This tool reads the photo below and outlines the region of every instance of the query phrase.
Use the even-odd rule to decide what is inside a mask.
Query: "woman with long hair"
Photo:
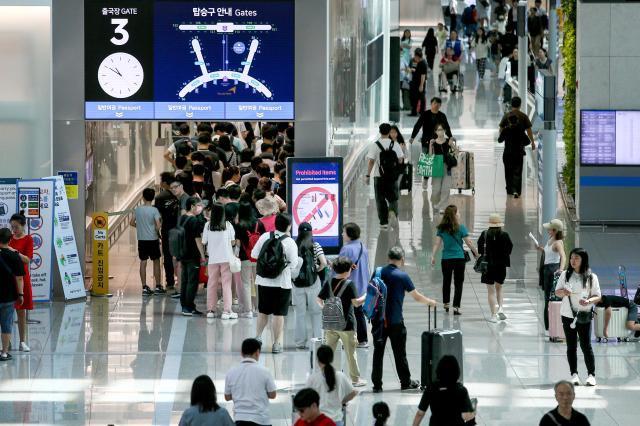
[[[191,401],[191,407],[184,411],[179,422],[179,426],[204,425],[229,426],[234,426],[235,424],[226,409],[218,405],[215,385],[209,376],[205,375],[201,375],[195,379],[192,386],[190,399]]]
[[[25,274],[23,278],[23,304],[16,303],[15,308],[17,313],[19,336],[20,341],[18,350],[29,353],[30,349],[26,342],[27,336],[27,311],[33,309],[32,287],[30,277],[30,262],[33,257],[34,244],[32,236],[25,232],[26,219],[22,212],[12,215],[9,222],[12,236],[9,242],[9,248],[17,253],[24,265]]]
[[[552,293],[555,289],[553,286],[555,274],[560,274],[566,267],[566,257],[564,244],[563,240],[564,236],[564,223],[559,219],[554,219],[547,223],[543,223],[543,228],[547,230],[549,238],[544,246],[538,245],[536,249],[544,254],[544,258],[542,270],[543,287],[545,303],[544,308],[544,318],[545,332],[548,338],[549,322],[549,300]]]
[[[247,318],[252,318],[257,310],[257,292],[255,287],[256,267],[256,262],[250,258],[251,247],[249,245],[249,235],[255,231],[257,223],[257,219],[254,212],[254,207],[249,202],[241,201],[238,207],[238,214],[236,226],[236,233],[237,243],[240,248],[239,257],[241,261],[241,278],[245,302],[250,309],[241,316]]]
[[[398,144],[401,148],[404,155],[404,159],[399,160],[403,162],[399,165],[398,174],[398,187],[400,187],[400,184],[406,171],[407,165],[410,161],[410,151],[401,132],[399,127],[395,123],[391,128],[389,135],[389,137],[393,142]]]
[[[453,157],[455,160],[455,154],[457,147],[453,138],[447,137],[445,127],[439,123],[435,125],[433,139],[430,140],[428,147],[429,153],[433,155],[438,155],[442,156],[445,170],[443,177],[432,177],[432,186],[431,203],[434,214],[434,216],[438,213],[442,214],[449,201],[449,196],[452,183],[451,168],[455,165],[450,162]]]
[[[298,256],[303,259],[300,272],[297,278],[293,280],[292,297],[296,321],[294,337],[297,349],[306,349],[308,340],[307,329],[307,316],[311,320],[312,338],[322,338],[322,313],[316,299],[321,288],[321,284],[318,273],[328,265],[321,245],[313,240],[312,227],[309,223],[304,222],[299,225],[296,243],[298,247]]]
[[[210,205],[210,218],[203,231],[202,238],[202,243],[207,246],[208,258],[207,310],[207,318],[214,318],[218,300],[218,284],[222,284],[223,303],[224,307],[220,318],[224,320],[237,319],[239,315],[232,311],[232,275],[229,263],[234,255],[235,233],[233,225],[226,220],[225,207],[221,203],[215,202]]]
[[[585,382],[587,386],[596,386],[595,371],[595,360],[591,342],[591,325],[594,306],[601,300],[601,294],[598,277],[590,270],[588,253],[583,248],[575,248],[570,252],[569,261],[569,267],[560,276],[555,288],[555,295],[562,298],[561,312],[563,328],[566,337],[567,349],[567,356],[571,376],[570,381],[575,385],[581,385],[577,367],[577,345],[579,340],[587,369],[588,376]]]
[[[503,294],[502,289],[506,276],[506,268],[510,266],[510,256],[513,246],[508,233],[503,231],[504,224],[499,214],[494,213],[489,216],[488,229],[482,232],[478,241],[478,250],[481,255],[484,255],[487,262],[487,270],[481,275],[481,282],[487,285],[488,295],[488,301],[491,313],[490,322],[504,321],[507,318],[503,310]]]
[[[403,33],[402,37],[400,41],[401,54],[402,58],[406,63],[410,63],[411,59],[411,53],[412,41],[411,37],[412,37],[410,29],[405,29]]]
[[[427,63],[430,70],[433,70],[434,62],[436,54],[438,50],[438,41],[435,35],[434,28],[429,28],[424,40],[423,39],[422,46],[423,50],[426,54]]]
[[[460,377],[460,367],[456,358],[451,355],[445,355],[440,360],[436,369],[437,380],[425,390],[420,401],[417,412],[413,421],[413,426],[420,425],[428,409],[431,408],[431,416],[429,424],[433,426],[439,425],[458,426],[475,424],[475,411],[466,388],[458,381]]]
[[[332,364],[334,356],[333,350],[328,345],[322,345],[316,350],[317,364],[318,368],[307,380],[306,386],[315,390],[320,396],[320,411],[335,422],[337,426],[344,426],[343,412],[342,407],[357,396],[358,392],[353,387],[348,377],[342,371],[336,371]]]
[[[454,315],[461,315],[460,307],[462,294],[466,261],[466,254],[463,248],[463,240],[471,250],[475,258],[479,256],[476,250],[465,226],[460,223],[460,218],[457,206],[453,205],[449,205],[445,210],[441,221],[437,228],[436,241],[433,248],[431,259],[431,264],[435,266],[435,257],[441,246],[443,249],[441,264],[443,279],[443,300],[445,311],[449,312],[452,275],[453,277],[455,290],[453,303]]]
[[[480,79],[483,79],[485,72],[487,59],[489,55],[490,44],[484,28],[479,27],[476,32],[473,36],[471,40],[471,47],[475,49],[476,63],[478,74]]]

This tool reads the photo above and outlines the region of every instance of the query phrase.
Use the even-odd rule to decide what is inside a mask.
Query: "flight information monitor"
[[[613,166],[617,165],[628,166],[635,166],[640,165],[640,111],[620,110],[581,110],[580,165],[589,166]]]
[[[230,120],[294,120],[294,0],[179,1],[159,0],[87,0],[85,7],[85,119]]]

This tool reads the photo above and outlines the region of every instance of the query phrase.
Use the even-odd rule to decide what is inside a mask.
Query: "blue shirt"
[[[443,239],[443,251],[442,258],[443,260],[450,259],[464,259],[463,240],[468,236],[468,232],[465,226],[461,224],[457,232],[453,235],[447,232],[437,231],[437,236]]]
[[[453,49],[453,53],[454,59],[456,59],[461,56],[462,52],[462,48],[461,43],[459,39],[455,39],[457,40],[453,41],[450,39],[448,39],[445,44],[445,50],[450,47]]]
[[[398,324],[403,322],[403,305],[405,293],[415,290],[414,284],[408,274],[394,265],[390,264],[381,269],[381,277],[387,287],[387,299],[385,312],[387,324]]]
[[[357,289],[358,297],[362,296],[366,291],[370,276],[368,251],[361,242],[360,240],[354,240],[342,246],[339,256],[344,256],[350,259],[355,265],[362,248],[362,254],[359,261],[357,263],[357,268],[351,272],[350,278],[354,283]]]

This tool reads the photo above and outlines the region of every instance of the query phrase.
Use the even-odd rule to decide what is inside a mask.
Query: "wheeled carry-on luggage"
[[[549,301],[549,339],[551,342],[555,342],[566,339],[562,323],[561,312],[562,301]]]
[[[431,307],[429,307],[428,313],[429,317],[428,324],[428,330],[422,333],[421,344],[421,388],[424,389],[436,380],[436,368],[441,358],[446,355],[453,355],[457,360],[460,367],[460,381],[463,382],[463,349],[462,334],[460,330],[451,329],[447,330],[436,328],[437,314],[436,308],[434,308],[434,329],[431,328]]]
[[[608,337],[604,337],[605,308],[601,307],[596,307],[594,319],[594,330],[597,341],[605,343],[609,341],[629,341],[629,332],[626,328],[626,324],[628,313],[628,309],[623,307],[619,308],[611,307],[612,313],[608,326]]]
[[[457,166],[451,169],[452,187],[453,189],[457,189],[459,194],[464,190],[471,190],[473,195],[475,192],[475,175],[474,152],[460,151],[456,154]]]
[[[399,190],[401,191],[406,189],[410,194],[412,190],[413,178],[413,165],[409,163],[405,165],[404,173],[401,177]]]

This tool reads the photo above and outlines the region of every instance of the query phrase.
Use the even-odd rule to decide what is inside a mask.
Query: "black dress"
[[[481,282],[485,284],[492,284],[496,283],[503,284],[506,277],[506,268],[510,266],[510,256],[513,246],[508,233],[496,228],[483,231],[478,241],[478,250],[481,255],[486,255],[488,266],[487,272],[481,275]]]

